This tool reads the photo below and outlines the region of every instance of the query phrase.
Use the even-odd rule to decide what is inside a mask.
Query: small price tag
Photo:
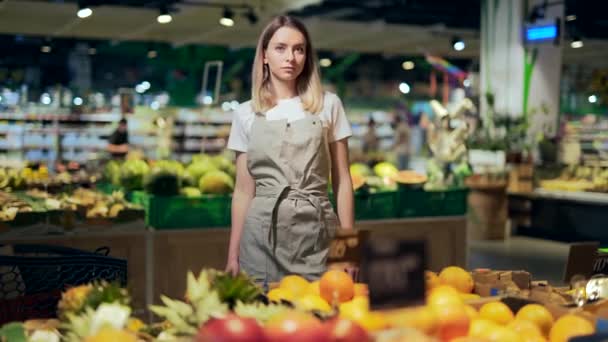
[[[597,258],[598,254],[599,242],[580,242],[570,244],[569,253],[564,274],[564,282],[569,284],[572,277],[576,275],[581,275],[588,278],[595,273],[600,273],[595,270],[600,268],[600,264]]]
[[[424,241],[399,240],[383,238],[370,239],[363,245],[360,270],[361,280],[368,285],[370,296],[370,309],[390,309],[413,305],[423,305],[425,300],[425,283],[424,272],[426,265],[426,245]]]

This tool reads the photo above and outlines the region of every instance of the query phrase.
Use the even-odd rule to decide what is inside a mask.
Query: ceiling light
[[[469,78],[467,78],[463,80],[463,84],[465,87],[469,87],[471,86],[471,82]]]
[[[245,16],[251,25],[257,24],[258,18],[253,9],[254,8],[249,8],[249,9],[245,15]]]
[[[223,12],[223,16],[222,17],[219,21],[220,24],[227,27],[231,27],[234,25],[234,21],[233,17],[234,15],[232,11],[227,7],[226,7]]]
[[[50,53],[52,50],[51,46],[49,45],[51,44],[46,43],[41,46],[41,52],[46,53]]]
[[[49,105],[53,102],[52,101],[50,94],[46,93],[43,93],[41,97],[40,102],[45,105]]]
[[[407,60],[409,61],[404,61],[402,64],[402,68],[405,70],[411,70],[415,68],[415,63],[412,61],[411,61]]]
[[[150,59],[156,58],[158,56],[158,52],[154,49],[152,48],[148,50],[147,57]]]
[[[459,37],[454,37],[452,40],[452,45],[455,51],[462,51],[465,47],[465,42]]]
[[[321,67],[328,67],[332,65],[332,60],[328,58],[321,58],[319,64],[320,62]]]
[[[596,95],[592,95],[588,97],[588,102],[591,103],[596,103],[598,99]]]
[[[77,106],[81,106],[83,103],[83,99],[80,97],[75,97],[73,100],[73,104]]]
[[[93,47],[90,47],[88,50],[88,54],[91,55],[96,55],[97,53],[97,49]]]
[[[404,94],[408,94],[410,91],[410,86],[405,82],[403,82],[399,84],[399,91]]]
[[[566,16],[566,21],[575,21],[577,18],[577,16],[573,14],[569,15]]]
[[[172,21],[172,17],[168,10],[166,6],[161,6],[159,15],[157,18],[158,23],[162,24],[166,24],[171,22]]]
[[[82,1],[80,1],[78,6],[79,8],[77,14],[78,17],[82,19],[84,19],[90,17],[93,13],[92,9],[88,6]]]
[[[150,89],[151,85],[150,82],[146,81],[143,81],[141,84],[143,88],[147,89],[146,90]]]
[[[147,90],[142,84],[138,84],[137,86],[136,84],[135,90],[137,93],[142,94]]]
[[[584,45],[583,41],[578,37],[575,37],[571,43],[571,47],[576,49],[577,48],[582,48]]]
[[[204,96],[203,100],[203,104],[208,105],[209,105],[213,103],[213,98],[211,96],[207,95],[205,96]]]

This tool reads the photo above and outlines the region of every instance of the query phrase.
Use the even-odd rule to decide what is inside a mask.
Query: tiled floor
[[[551,283],[557,285],[563,283],[563,275],[569,251],[569,244],[532,238],[515,236],[502,241],[469,241],[468,265],[468,269],[481,268],[504,269],[518,270],[517,269],[529,271],[533,276],[533,280],[547,280]]]

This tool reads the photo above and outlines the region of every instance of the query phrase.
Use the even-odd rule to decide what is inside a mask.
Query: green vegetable
[[[129,191],[138,190],[143,189],[144,183],[144,177],[148,174],[150,170],[148,165],[145,161],[141,160],[127,160],[123,165],[121,169],[121,183],[124,188]]]

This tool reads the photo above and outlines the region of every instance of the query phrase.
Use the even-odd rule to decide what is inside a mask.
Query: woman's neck
[[[297,96],[296,84],[296,80],[290,81],[283,81],[273,77],[272,79],[272,83],[275,95],[278,100],[288,99],[293,98]]]

